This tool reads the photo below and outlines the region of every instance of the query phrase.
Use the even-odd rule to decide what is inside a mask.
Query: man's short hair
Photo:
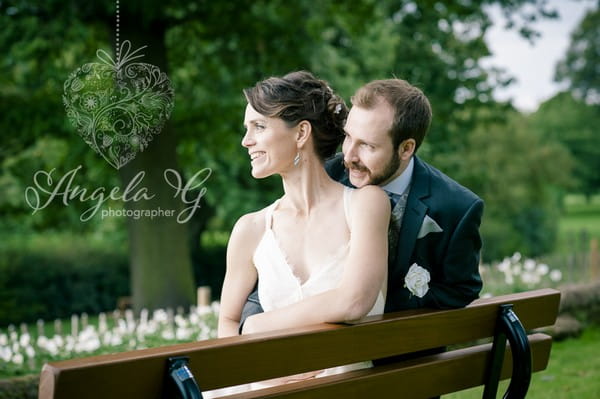
[[[386,79],[372,81],[359,88],[351,100],[353,105],[367,109],[371,109],[378,105],[380,101],[385,100],[394,110],[394,120],[390,132],[394,149],[397,150],[401,142],[412,137],[416,141],[415,152],[419,148],[430,126],[432,114],[431,106],[428,99],[421,90],[413,86],[403,79]]]

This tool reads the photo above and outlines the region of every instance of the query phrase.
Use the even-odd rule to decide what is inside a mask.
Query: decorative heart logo
[[[131,45],[129,41],[124,41],[119,51],[121,57],[115,62],[104,50],[97,50],[97,55],[102,63],[87,63],[72,72],[64,84],[63,100],[68,118],[85,142],[104,158],[109,164],[118,169],[134,158],[138,151],[143,151],[160,131],[170,116],[174,103],[174,92],[169,79],[158,67],[145,63],[131,61],[144,56],[139,53],[145,46],[130,53]]]

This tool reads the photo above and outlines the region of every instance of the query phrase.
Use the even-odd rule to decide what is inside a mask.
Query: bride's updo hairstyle
[[[346,121],[348,110],[342,98],[335,94],[326,82],[315,77],[311,73],[304,71],[296,71],[281,77],[271,77],[257,83],[254,87],[244,90],[244,94],[249,104],[259,113],[265,116],[281,118],[289,127],[293,127],[303,120],[307,121],[311,124],[315,154],[323,161],[333,155],[344,137],[344,125]]]

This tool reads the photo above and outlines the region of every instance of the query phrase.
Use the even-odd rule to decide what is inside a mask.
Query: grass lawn
[[[570,194],[566,196],[564,204],[565,206],[565,211],[559,222],[558,242],[557,246],[560,251],[564,251],[571,252],[578,249],[572,247],[585,245],[584,250],[589,250],[589,238],[596,238],[600,243],[600,195],[593,196],[588,202],[583,195]],[[580,242],[583,234],[587,239],[585,244]]]
[[[548,368],[542,372],[534,373],[527,397],[529,399],[569,399],[573,398],[584,399],[596,399],[600,397],[600,326],[588,327],[580,338],[553,343],[552,351]],[[483,393],[483,386],[443,396],[444,399],[470,399],[481,398]],[[502,396],[508,384],[505,380],[500,386],[497,398]]]

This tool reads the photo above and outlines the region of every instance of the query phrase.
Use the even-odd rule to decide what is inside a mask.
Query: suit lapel
[[[410,190],[402,223],[400,230],[400,237],[397,251],[396,266],[398,271],[402,271],[403,275],[407,271],[412,253],[414,249],[418,233],[423,221],[428,207],[421,199],[428,197],[430,193],[430,177],[429,172],[420,160],[415,155],[414,160],[414,167]]]

